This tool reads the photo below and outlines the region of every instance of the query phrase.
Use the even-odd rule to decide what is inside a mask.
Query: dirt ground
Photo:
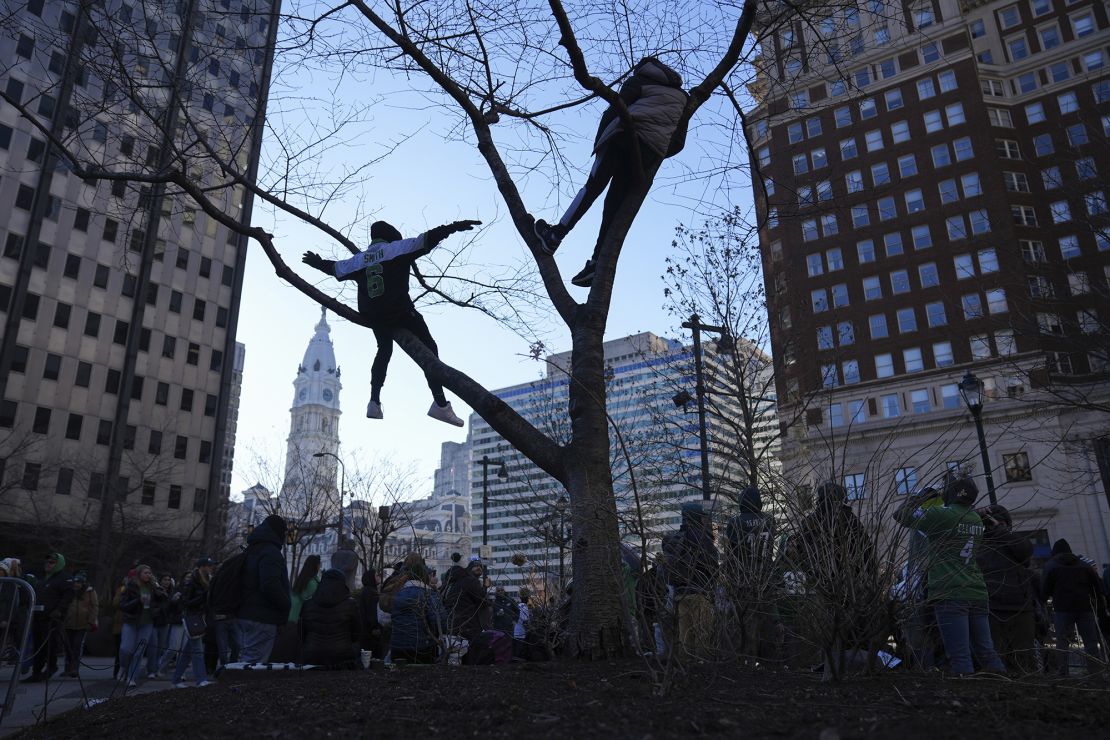
[[[284,677],[228,678],[212,686],[115,699],[87,710],[73,710],[16,737],[27,738],[158,738],[495,737],[559,736],[651,739],[695,735],[837,739],[857,737],[938,738],[1110,738],[1110,684],[1103,680],[1065,681],[993,678],[949,679],[892,672],[877,678],[854,677],[840,684],[823,684],[817,674],[799,671],[766,671],[734,665],[691,666],[664,697],[654,695],[652,674],[645,662],[629,660],[613,663],[562,662],[482,667],[413,667],[361,672],[306,673]]]

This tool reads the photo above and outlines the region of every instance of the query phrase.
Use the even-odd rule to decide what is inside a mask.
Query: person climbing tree
[[[675,135],[689,96],[681,87],[681,76],[658,59],[649,56],[641,60],[618,91],[634,123],[634,132],[627,131],[617,108],[611,105],[602,116],[594,144],[595,161],[587,180],[558,223],[551,225],[541,219],[535,220],[534,229],[546,254],[553,255],[564,238],[589,209],[608,184],[609,190],[605,200],[599,235],[592,256],[581,271],[572,278],[573,285],[588,287],[592,285],[596,260],[608,228],[626,194],[639,178],[635,165],[634,145],[639,147],[640,163],[644,173],[653,172],[661,161],[680,152],[685,144],[686,126]]]
[[[303,262],[342,281],[357,280],[358,310],[370,323],[377,342],[377,352],[371,368],[371,395],[366,414],[371,420],[384,418],[380,396],[392,353],[394,332],[399,329],[409,330],[438,357],[438,350],[423,317],[416,309],[409,295],[409,276],[416,259],[427,254],[445,238],[454,233],[470,230],[482,222],[474,220],[463,220],[436,227],[414,238],[404,239],[395,227],[384,221],[374,222],[371,227],[371,244],[367,249],[348,259],[340,261],[327,260],[312,251],[304,252]],[[434,401],[427,416],[461,428],[465,423],[454,412],[439,383],[427,377]]]

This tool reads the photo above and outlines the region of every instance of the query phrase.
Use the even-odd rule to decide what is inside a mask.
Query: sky
[[[407,237],[456,219],[479,219],[485,223],[467,254],[480,273],[532,258],[510,222],[489,171],[472,143],[450,139],[454,119],[424,100],[417,104],[394,91],[374,103],[370,119],[341,145],[329,146],[318,168],[332,171],[379,156],[390,142],[401,141],[395,150],[370,168],[364,186],[325,211],[328,222],[337,225],[360,223],[348,233],[357,240],[373,219],[389,220]],[[248,253],[237,336],[246,348],[232,484],[232,498],[255,483],[281,480],[296,370],[320,315],[319,305],[278,279],[261,249],[252,243]],[[429,495],[442,441],[464,442],[467,431],[426,417],[431,397],[421,372],[399,348],[395,349],[382,397],[385,420],[369,420],[364,415],[369,395],[369,369],[376,346],[371,332],[328,313],[336,359],[342,371],[340,453],[348,469],[383,464],[414,467],[417,484],[412,497]],[[605,339],[612,339],[643,331],[679,338],[678,321],[665,312],[662,276],[676,225],[701,223],[707,200],[720,199],[719,190],[708,196],[705,181],[687,177],[716,152],[712,127],[699,128],[696,117],[685,151],[664,163],[622,253]],[[542,364],[530,358],[528,341],[475,311],[434,305],[422,310],[443,359],[491,389],[526,382],[542,374]],[[565,129],[575,136],[561,149],[578,171],[560,189],[536,173],[519,182],[529,210],[537,217],[557,221],[593,162],[589,148],[604,104],[595,102],[564,118]],[[318,122],[319,106],[307,111],[286,103],[307,90],[332,88],[328,99],[357,99],[365,85],[380,93],[393,83],[383,76],[338,85],[326,78],[301,69],[283,78],[270,112],[274,125],[303,134]],[[337,293],[338,284],[299,262],[302,251],[313,250],[331,258],[344,253],[319,231],[256,206],[253,222],[273,232],[284,260],[321,287]],[[593,250],[602,208],[601,198],[561,245],[555,258],[567,283]],[[533,321],[549,353],[570,349],[567,330],[548,305]],[[273,162],[278,141],[271,133],[264,142],[263,162]],[[466,419],[471,409],[447,391],[457,414]],[[741,207],[750,207],[749,191],[732,195]],[[583,301],[587,289],[569,286],[573,297]],[[353,306],[352,290],[341,297]]]

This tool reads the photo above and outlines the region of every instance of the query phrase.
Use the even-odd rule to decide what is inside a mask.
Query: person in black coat
[[[302,648],[301,655],[304,664],[351,667],[357,667],[360,651],[361,626],[358,605],[351,596],[344,573],[336,568],[325,570],[314,595],[303,605],[299,622]]]
[[[725,555],[723,563],[723,578],[727,594],[734,610],[739,631],[739,649],[742,656],[768,657],[772,642],[764,638],[769,635],[772,622],[770,597],[773,569],[773,517],[762,510],[762,498],[758,487],[749,486],[741,492],[739,504],[740,513],[730,518],[725,530]]]
[[[63,622],[70,603],[74,596],[70,575],[65,571],[65,556],[55,552],[48,555],[45,561],[44,576],[34,581],[36,601],[32,619],[32,629],[34,652],[32,675],[23,680],[28,683],[42,682],[58,671],[58,646],[63,636]]]
[[[1030,566],[1033,549],[1030,540],[1013,533],[1011,515],[1005,507],[995,504],[977,510],[985,526],[983,543],[976,553],[976,559],[986,583],[989,600],[989,616],[991,636],[996,650],[1010,671],[1029,673],[1036,672],[1035,652],[1035,627],[1036,599]]]
[[[395,227],[384,221],[376,221],[370,226],[371,243],[367,249],[343,261],[326,260],[314,252],[305,252],[302,259],[304,263],[341,281],[354,280],[357,286],[357,302],[359,314],[369,322],[377,343],[377,352],[371,367],[371,395],[366,414],[368,418],[380,419],[384,417],[380,396],[392,353],[394,333],[399,329],[409,331],[434,354],[438,355],[438,349],[423,317],[417,310],[409,295],[409,276],[414,269],[416,259],[427,254],[448,236],[480,225],[481,221],[465,220],[436,227],[413,238],[405,239]],[[465,424],[454,412],[439,382],[426,375],[426,379],[433,396],[433,403],[428,412],[428,416],[461,428]]]
[[[662,546],[666,562],[667,583],[673,588],[675,605],[675,636],[667,642],[672,646],[682,648],[688,656],[700,659],[708,655],[713,624],[713,606],[716,594],[719,563],[719,554],[714,542],[710,518],[699,503],[688,503],[681,506],[682,523],[678,531],[665,537]]]
[[[475,639],[481,631],[488,629],[491,624],[492,612],[483,580],[484,568],[480,560],[472,560],[463,575],[455,580],[450,587],[445,590],[444,605],[448,612],[452,634],[471,640]]]
[[[1068,675],[1068,650],[1073,631],[1077,628],[1088,657],[1088,671],[1096,670],[1099,656],[1099,636],[1095,612],[1101,596],[1101,585],[1094,567],[1073,553],[1067,540],[1061,538],[1054,543],[1049,562],[1045,565],[1042,596],[1045,601],[1052,599],[1057,646],[1058,671],[1061,676]]]
[[[377,658],[383,658],[383,651],[381,643],[382,628],[377,615],[379,599],[379,593],[376,575],[372,569],[367,569],[362,576],[362,583],[363,587],[358,599],[361,622],[361,648],[370,651]]]
[[[237,614],[241,638],[240,659],[244,662],[266,662],[272,650],[278,628],[286,623],[291,606],[291,588],[281,547],[285,544],[286,521],[278,515],[270,515],[249,535],[243,574],[243,593]]]

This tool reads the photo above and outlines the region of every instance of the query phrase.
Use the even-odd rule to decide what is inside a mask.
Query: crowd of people
[[[1031,541],[1013,531],[1012,513],[998,504],[975,508],[978,490],[970,479],[956,478],[908,497],[892,514],[895,521],[909,531],[900,579],[883,567],[874,537],[849,505],[845,488],[831,481],[816,488],[813,513],[782,532],[762,509],[758,489],[743,492],[739,513],[724,526],[723,553],[717,549],[709,516],[698,504],[685,505],[680,530],[664,539],[662,556],[639,580],[636,599],[641,639],[661,653],[701,659],[723,651],[768,661],[812,660],[827,671],[866,662],[967,675],[978,670],[1027,674],[1051,670],[1064,677],[1071,671],[1069,647],[1077,630],[1086,653],[1088,675],[1103,672],[1110,621],[1110,566],[1100,576],[1092,559],[1073,553],[1067,541],[1060,538],[1040,568],[1034,567]],[[1054,632],[1056,652],[1046,649]]]
[[[1069,646],[1076,631],[1087,655],[1087,673],[1100,672],[1105,660],[1110,567],[1100,576],[1091,560],[1072,552],[1067,540],[1057,540],[1043,568],[1034,568],[1030,541],[1014,532],[1011,513],[999,504],[974,509],[978,491],[969,479],[955,479],[907,498],[892,514],[907,531],[906,561],[894,588],[886,586],[873,538],[848,503],[844,488],[831,482],[817,488],[813,512],[788,532],[778,532],[754,487],[743,492],[738,512],[721,527],[722,550],[718,550],[711,516],[698,504],[684,505],[680,530],[666,537],[650,568],[641,574],[638,555],[624,552],[625,599],[638,640],[660,657],[706,659],[727,653],[764,661],[797,662],[813,646],[826,671],[879,657],[884,664],[967,675],[977,670],[1029,674],[1053,669],[1064,677],[1070,672]],[[173,685],[205,685],[216,668],[239,663],[291,663],[355,669],[374,661],[483,663],[547,659],[569,612],[573,589],[569,586],[562,604],[535,603],[525,587],[514,598],[500,585],[492,591],[483,563],[476,557],[464,565],[458,552],[442,580],[418,552],[395,564],[383,582],[368,568],[355,589],[356,559],[335,554],[326,570],[318,554],[308,556],[291,582],[282,548],[286,540],[286,521],[274,514],[253,529],[242,552],[220,564],[203,556],[179,582],[137,563],[115,588],[111,602],[116,653],[113,675],[130,686],[169,675]],[[18,645],[19,590],[0,588],[0,634],[5,635],[4,658],[21,661],[27,682],[41,682],[56,674],[64,656],[64,676],[77,677],[86,636],[100,628],[100,602],[84,571],[69,574],[63,554],[49,553],[38,576],[27,575],[18,559],[0,560],[0,575],[26,579],[36,590],[28,645]],[[1044,649],[1054,631],[1057,653]]]

